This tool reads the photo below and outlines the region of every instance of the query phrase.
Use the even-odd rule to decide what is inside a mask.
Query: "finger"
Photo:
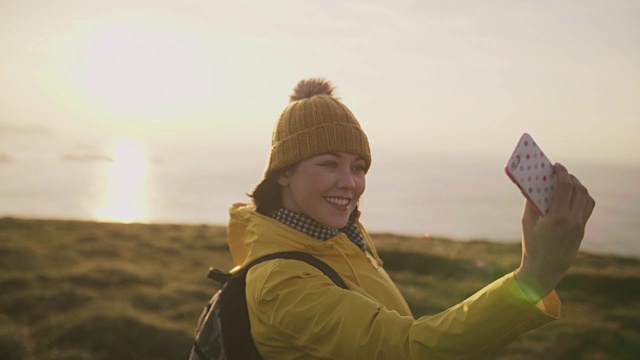
[[[525,200],[525,206],[522,218],[522,224],[524,228],[528,229],[534,226],[538,220],[539,219],[539,215],[532,204],[529,200]]]
[[[571,208],[579,218],[579,219],[583,225],[587,222],[592,213],[595,206],[595,201],[590,195],[587,189],[575,176],[571,175],[572,183],[573,186],[572,191],[572,199]]]
[[[586,207],[583,214],[583,224],[586,224],[592,213],[595,207],[595,200],[590,196],[589,195],[586,205]]]
[[[584,211],[586,207],[587,201],[590,197],[586,188],[574,175],[570,175],[571,180],[572,184],[572,196],[570,208],[573,213],[580,217],[580,220],[582,220]]]
[[[554,163],[555,191],[550,207],[549,212],[566,212],[570,208],[571,200],[571,193],[572,189],[571,178],[566,168],[557,162],[555,165]]]

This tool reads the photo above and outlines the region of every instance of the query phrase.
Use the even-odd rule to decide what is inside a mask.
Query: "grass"
[[[158,359],[186,359],[190,351],[195,323],[200,312],[216,288],[205,276],[210,265],[225,269],[231,267],[231,258],[226,245],[226,228],[213,226],[154,224],[124,224],[3,218],[0,223],[0,359],[43,359],[86,360],[151,358]],[[640,359],[640,260],[580,253],[575,265],[557,290],[563,302],[563,318],[523,336],[498,354],[497,359]],[[517,266],[520,255],[519,245],[484,242],[459,242],[438,238],[415,238],[375,233],[374,239],[386,268],[407,299],[416,316],[435,313],[450,307]]]

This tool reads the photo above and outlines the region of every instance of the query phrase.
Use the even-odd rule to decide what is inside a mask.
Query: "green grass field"
[[[232,266],[226,243],[226,230],[223,226],[122,224],[0,218],[0,359],[63,359],[67,360],[130,359],[186,359],[190,351],[195,323],[200,312],[215,289],[214,283],[205,276],[210,265],[226,270]],[[640,359],[640,261],[626,258],[580,254],[575,265],[557,290],[562,301],[562,318],[521,337],[498,355],[496,359]],[[515,269],[520,259],[519,245],[402,237],[389,234],[374,234],[374,239],[387,270],[403,292],[416,316],[436,313],[455,304],[504,274]]]

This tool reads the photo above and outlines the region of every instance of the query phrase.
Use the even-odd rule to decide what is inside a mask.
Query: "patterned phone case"
[[[553,173],[553,167],[551,163],[529,134],[524,133],[521,137],[505,168],[505,172],[520,189],[523,194],[534,206],[539,215],[543,216],[547,213],[550,206],[552,197],[555,190],[555,179]]]

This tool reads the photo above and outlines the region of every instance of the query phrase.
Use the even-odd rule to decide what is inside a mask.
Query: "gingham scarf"
[[[339,230],[322,224],[310,217],[302,213],[296,212],[281,208],[274,213],[272,217],[283,223],[314,238],[318,240],[324,241],[339,235],[341,233],[345,233],[349,240],[357,246],[364,252],[365,250],[365,242],[362,234],[354,221],[349,221],[345,227]]]

